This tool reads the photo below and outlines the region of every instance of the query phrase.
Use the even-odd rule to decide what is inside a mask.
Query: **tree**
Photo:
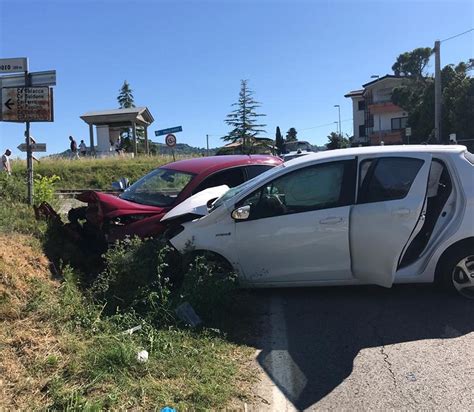
[[[276,128],[275,143],[277,155],[281,155],[283,153],[284,147],[284,140],[279,127]]]
[[[258,118],[266,115],[262,114],[259,114],[255,111],[262,105],[253,99],[254,92],[248,88],[248,80],[241,80],[241,87],[238,102],[234,103],[232,106],[237,108],[226,116],[225,123],[233,128],[229,133],[229,134],[221,138],[225,141],[235,142],[240,141],[242,145],[242,151],[245,153],[250,153],[258,135],[265,132],[263,128],[267,125],[257,123]]]
[[[394,89],[392,93],[392,101],[408,113],[408,125],[412,130],[412,136],[409,143],[418,143],[431,142],[434,135],[434,80],[432,76],[425,76],[423,70],[427,63],[428,47],[401,54],[392,68],[397,75],[396,69],[411,76],[401,86]],[[442,94],[442,141],[447,142],[449,133],[456,133],[458,139],[470,139],[474,134],[474,122],[470,119],[474,119],[474,79],[468,75],[472,65],[472,61],[466,63],[462,62],[455,66],[447,65],[441,70]],[[419,50],[425,50],[424,54]]]
[[[286,141],[289,142],[293,141],[297,141],[297,132],[295,128],[293,127],[291,127],[287,132],[286,137]]]
[[[135,107],[133,94],[131,93],[133,92],[130,87],[129,83],[125,80],[120,90],[119,89],[119,94],[117,98],[120,108],[131,108]]]
[[[350,147],[350,142],[348,138],[340,134],[332,131],[328,137],[328,142],[326,146],[328,150],[331,150]]]
[[[396,61],[392,67],[395,75],[412,77],[422,79],[425,77],[423,72],[426,67],[433,52],[431,48],[427,47],[425,48],[417,48],[410,52],[406,52],[399,55]]]

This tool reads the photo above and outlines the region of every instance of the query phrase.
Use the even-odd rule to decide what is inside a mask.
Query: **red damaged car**
[[[163,233],[167,227],[165,223],[160,222],[161,218],[169,211],[184,200],[197,193],[212,187],[224,185],[234,187],[283,162],[280,158],[267,155],[228,155],[209,157],[195,158],[177,161],[160,167],[154,170],[123,191],[119,196],[93,191],[88,191],[78,195],[77,199],[88,204],[84,207],[71,209],[68,215],[71,225],[78,226],[85,237],[109,243],[127,236],[152,237]]]

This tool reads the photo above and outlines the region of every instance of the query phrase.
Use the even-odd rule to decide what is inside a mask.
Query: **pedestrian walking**
[[[11,151],[8,149],[7,148],[5,152],[2,156],[1,159],[0,170],[5,172],[8,174],[6,175],[11,175],[11,163],[10,159]]]
[[[74,136],[69,136],[70,143],[71,159],[79,159],[79,156],[77,143],[73,137]]]
[[[81,156],[85,157],[87,152],[87,148],[85,143],[84,140],[81,140],[80,145],[79,143],[79,148]]]

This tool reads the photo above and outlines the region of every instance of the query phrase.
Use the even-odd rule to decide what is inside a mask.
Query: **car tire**
[[[474,249],[472,244],[465,244],[449,252],[443,259],[439,267],[436,280],[441,287],[451,293],[455,293],[469,299],[474,299]]]
[[[200,257],[204,258],[206,263],[214,269],[217,276],[224,277],[228,276],[228,274],[233,272],[234,270],[231,264],[222,256],[216,253],[207,251],[194,251],[187,255],[187,258],[189,263],[193,262],[196,258]]]

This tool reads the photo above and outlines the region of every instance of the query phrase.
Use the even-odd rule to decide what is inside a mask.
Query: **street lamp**
[[[340,105],[334,105],[335,108],[338,108],[338,112],[339,126],[339,135],[342,135],[341,122],[340,109]]]

